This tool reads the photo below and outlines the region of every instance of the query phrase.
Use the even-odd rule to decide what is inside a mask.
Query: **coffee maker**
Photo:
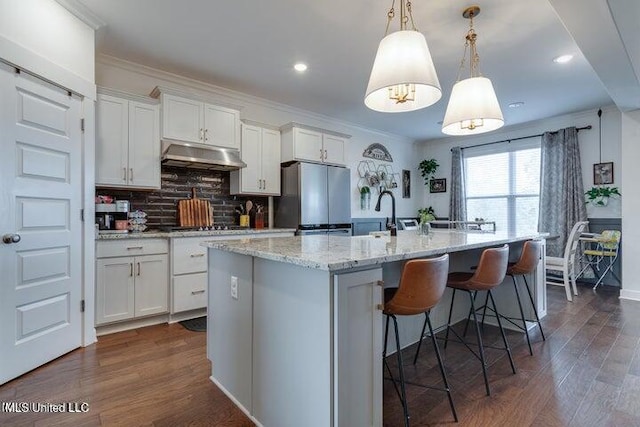
[[[129,209],[128,202],[122,203],[119,201],[115,203],[97,203],[95,206],[95,224],[97,224],[99,232],[127,232],[128,214]]]

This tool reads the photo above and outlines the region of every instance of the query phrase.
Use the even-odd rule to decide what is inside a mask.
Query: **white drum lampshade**
[[[453,87],[443,122],[442,132],[449,135],[468,135],[484,133],[498,129],[504,125],[504,119],[491,81],[485,77],[472,77],[457,82]]]
[[[374,62],[364,101],[366,106],[373,110],[383,112],[405,112],[417,110],[432,105],[440,99],[442,95],[441,88],[426,40],[423,34],[417,31],[409,30],[401,30],[388,35],[381,40]],[[405,100],[399,101],[396,96],[398,93],[407,95]]]

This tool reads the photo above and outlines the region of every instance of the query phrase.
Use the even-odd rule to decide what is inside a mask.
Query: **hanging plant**
[[[434,176],[439,166],[439,165],[435,159],[431,159],[427,160],[426,159],[420,162],[419,167],[421,174],[425,181],[425,185],[429,187],[429,182]]]
[[[585,192],[586,199],[586,203],[590,203],[596,206],[607,206],[609,197],[617,197],[621,196],[618,187],[599,186],[595,186]]]

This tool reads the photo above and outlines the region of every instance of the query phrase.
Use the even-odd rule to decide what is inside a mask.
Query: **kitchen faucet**
[[[381,209],[381,205],[380,207],[382,197],[387,194],[391,197],[392,201],[392,215],[391,222],[387,221],[386,225],[386,229],[390,231],[390,236],[397,236],[396,219],[395,202],[395,198],[392,192],[388,190],[383,190],[380,194],[378,198],[377,203],[374,210],[379,212]]]

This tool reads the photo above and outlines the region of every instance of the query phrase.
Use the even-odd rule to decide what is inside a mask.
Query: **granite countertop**
[[[152,230],[143,232],[117,233],[100,233],[96,236],[96,240],[109,240],[132,239],[161,238],[201,237],[214,236],[249,235],[288,232],[293,233],[297,230],[286,228],[265,228],[263,229],[251,229],[229,230],[186,231],[173,231],[169,232],[157,231]]]
[[[429,236],[420,236],[414,231],[399,231],[397,237],[383,236],[379,237],[369,236],[359,236],[351,237],[324,235],[298,236],[292,237],[260,239],[222,240],[205,242],[201,244],[210,248],[268,259],[316,269],[334,271],[379,264],[406,259],[417,258],[491,246],[537,238],[545,237],[546,233],[531,232],[527,233],[511,234],[496,232],[469,232],[450,230],[433,230]]]

